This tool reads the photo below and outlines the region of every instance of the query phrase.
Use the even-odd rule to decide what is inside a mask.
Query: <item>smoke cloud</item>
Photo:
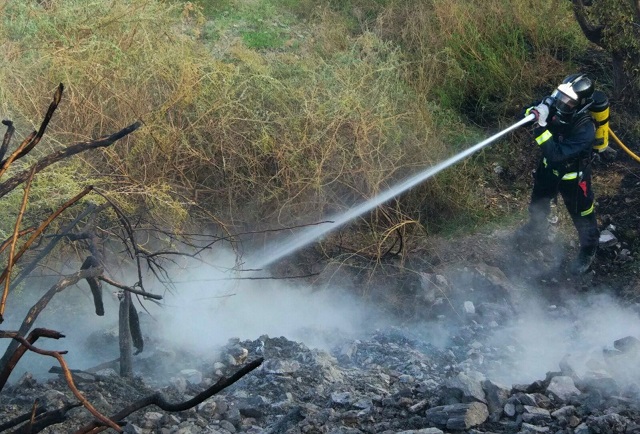
[[[545,378],[546,373],[560,371],[560,363],[566,362],[580,378],[590,371],[605,371],[619,381],[632,375],[635,382],[640,381],[640,374],[621,357],[614,359],[605,357],[604,352],[614,349],[613,345],[616,340],[629,336],[640,337],[640,319],[635,306],[624,306],[612,296],[605,294],[592,295],[576,294],[564,306],[560,307],[532,298],[526,304],[527,308],[505,326],[495,330],[488,341],[488,345],[496,346],[505,350],[512,365],[490,372],[490,378],[505,384],[524,384]]]
[[[220,250],[216,256],[203,263],[169,271],[177,281],[174,291],[165,294],[159,306],[145,301],[150,316],[135,302],[140,315],[143,334],[155,339],[142,356],[153,350],[154,345],[186,350],[208,357],[214,355],[217,348],[234,338],[253,340],[265,335],[298,341],[312,348],[329,349],[344,339],[362,338],[375,329],[391,325],[401,325],[411,331],[411,335],[441,348],[450,344],[449,338],[461,324],[444,324],[440,321],[409,325],[387,317],[358,297],[339,287],[318,289],[297,280],[270,279],[264,274],[232,273],[235,256]],[[544,378],[548,371],[559,371],[559,364],[564,358],[579,376],[600,365],[620,380],[636,374],[632,381],[640,382],[640,373],[623,358],[605,359],[602,349],[611,349],[615,340],[630,336],[640,336],[640,320],[634,306],[624,306],[612,296],[577,294],[561,306],[551,307],[548,301],[532,296],[523,304],[527,307],[504,325],[491,330],[484,345],[504,355],[499,367],[485,365],[487,377],[504,385],[523,384]],[[43,339],[36,344],[41,348],[70,351],[65,357],[71,368],[86,369],[118,357],[117,343],[112,338],[117,335],[118,300],[105,284],[105,317],[95,316],[88,286],[82,282],[56,296],[38,319],[36,326],[54,329],[66,334],[66,338],[59,341]],[[27,310],[39,298],[36,290],[9,299],[4,330],[17,330]],[[46,376],[49,367],[58,363],[53,359],[28,353],[10,378],[13,382],[26,370],[38,376]],[[104,346],[96,336],[111,336],[112,342]],[[0,340],[2,352],[8,343]],[[125,283],[134,280],[120,276]]]

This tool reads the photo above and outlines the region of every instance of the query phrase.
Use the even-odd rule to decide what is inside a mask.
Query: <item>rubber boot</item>
[[[521,249],[529,249],[538,247],[546,241],[548,241],[549,222],[547,218],[549,213],[548,210],[542,210],[537,207],[530,206],[529,211],[529,220],[515,232],[514,239],[516,246]]]
[[[581,247],[577,257],[572,263],[570,267],[570,272],[575,275],[583,274],[589,270],[595,257],[599,240],[599,231],[595,214],[594,212],[586,216],[578,216],[574,218],[574,223],[578,232],[580,245]]]
[[[577,257],[572,263],[570,267],[570,272],[574,275],[579,275],[583,274],[587,272],[591,266],[595,257],[597,250],[597,246],[590,246],[588,247],[582,247],[579,252]]]

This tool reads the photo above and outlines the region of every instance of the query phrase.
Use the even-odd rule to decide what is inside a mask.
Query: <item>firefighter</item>
[[[595,138],[595,126],[588,108],[593,102],[594,85],[591,79],[581,74],[574,74],[565,78],[551,96],[545,98],[538,104],[526,110],[527,114],[534,113],[536,126],[534,130],[535,141],[542,151],[542,155],[534,176],[534,181],[529,208],[529,221],[516,232],[517,242],[530,242],[544,236],[547,226],[551,203],[560,194],[568,212],[578,233],[580,249],[577,257],[570,265],[570,273],[578,275],[588,271],[596,254],[599,238],[599,233],[594,206],[595,202],[591,176],[591,156]]]

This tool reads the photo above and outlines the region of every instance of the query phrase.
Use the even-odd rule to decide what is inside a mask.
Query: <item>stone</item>
[[[551,380],[547,388],[547,393],[552,395],[560,400],[564,402],[568,401],[572,396],[581,394],[580,390],[576,388],[574,382],[572,378],[567,376],[554,376]]]
[[[486,400],[489,410],[491,414],[500,413],[503,411],[504,406],[508,399],[510,394],[510,390],[505,387],[495,383],[489,380],[486,380],[481,383],[484,391]]]
[[[451,396],[461,402],[469,402],[478,401],[486,404],[486,396],[482,386],[482,382],[485,378],[482,374],[475,371],[468,371],[466,372],[460,372],[457,376],[447,379],[444,385],[443,390]]]
[[[489,412],[486,404],[478,402],[473,402],[466,404],[456,404],[434,407],[427,410],[425,416],[428,421],[436,426],[445,428],[449,430],[466,430],[483,423],[489,418]]]
[[[599,247],[602,248],[608,248],[614,246],[618,243],[618,241],[615,235],[610,231],[606,229],[600,232],[599,241]]]
[[[523,423],[519,432],[519,434],[532,434],[549,433],[550,429],[547,427],[538,426],[527,423]]]
[[[180,375],[189,383],[194,385],[198,385],[202,382],[203,376],[201,372],[195,369],[185,369],[180,371]]]
[[[551,416],[549,411],[543,408],[525,405],[524,410],[522,414],[523,422],[530,423],[536,425],[547,422],[551,420]]]

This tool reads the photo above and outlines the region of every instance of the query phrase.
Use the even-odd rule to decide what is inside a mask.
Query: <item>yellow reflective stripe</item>
[[[548,164],[545,156],[543,159],[543,164],[545,168],[546,168]]]
[[[572,180],[577,179],[577,178],[582,176],[583,173],[581,172],[568,172],[570,173],[566,173],[562,178],[562,180]]]
[[[581,216],[586,216],[594,212],[595,204],[595,202],[593,202],[590,208],[582,212],[581,211]]]
[[[552,172],[555,176],[559,176],[559,172],[556,170],[552,170]]]
[[[577,178],[577,172],[566,173],[562,178],[562,180],[572,180]]]
[[[537,137],[536,137],[535,141],[536,141],[538,145],[541,145],[552,137],[552,133],[548,130],[545,130],[542,134]]]

